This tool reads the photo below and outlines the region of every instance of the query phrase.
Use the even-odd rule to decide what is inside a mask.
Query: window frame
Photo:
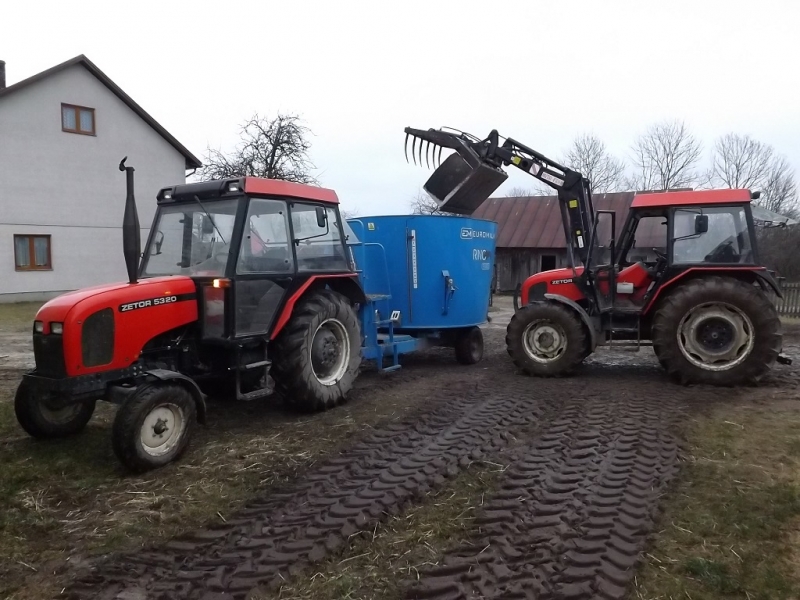
[[[15,271],[19,272],[38,271],[53,271],[52,260],[52,239],[50,234],[13,234],[14,259],[15,263]],[[45,238],[47,241],[47,264],[44,266],[39,266],[35,264],[35,238]],[[31,264],[28,266],[20,266],[17,253],[17,238],[28,238],[28,248]]]
[[[670,266],[703,268],[708,266],[734,268],[758,266],[760,264],[757,249],[757,242],[755,238],[755,231],[750,204],[736,203],[731,202],[711,205],[685,206],[678,206],[670,208],[669,227],[669,239],[668,254]],[[702,261],[696,262],[676,261],[674,255],[676,214],[679,211],[695,212],[699,214],[707,214],[719,211],[729,212],[733,218],[735,225],[737,218],[732,214],[736,211],[742,211],[744,216],[743,224],[749,245],[750,260],[743,262],[720,262]]]
[[[290,243],[295,262],[295,269],[297,274],[320,273],[325,273],[330,272],[334,273],[343,272],[351,267],[348,257],[349,252],[346,244],[343,230],[341,212],[336,210],[336,207],[326,203],[303,199],[290,199],[287,203],[289,208],[289,218],[291,230],[291,238]],[[325,209],[327,216],[329,210],[338,216],[338,227],[335,227],[328,221],[329,230],[337,229],[339,236],[338,244],[342,247],[343,253],[343,259],[345,264],[345,268],[341,270],[332,268],[323,270],[319,269],[315,269],[301,268],[301,262],[297,254],[298,248],[298,244],[295,243],[296,237],[294,217],[294,207],[298,205],[315,208],[320,207]]]
[[[61,103],[60,119],[63,132],[72,133],[81,135],[96,136],[96,117],[94,108],[67,103]],[[80,129],[80,110],[88,110],[91,114],[91,121],[92,127],[91,131],[87,131]],[[71,129],[64,126],[64,108],[75,110],[75,117],[76,129]]]

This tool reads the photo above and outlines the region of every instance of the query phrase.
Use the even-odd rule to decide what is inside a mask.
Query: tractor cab
[[[691,271],[702,269],[759,268],[753,220],[750,205],[751,196],[749,190],[708,190],[649,193],[640,193],[635,196],[628,217],[617,242],[614,238],[614,214],[606,211],[597,211],[592,239],[596,246],[590,250],[588,278],[594,278],[597,285],[590,288],[595,291],[595,300],[600,311],[619,311],[623,313],[642,313],[658,293],[663,284]]]
[[[291,294],[315,275],[354,274],[344,244],[345,236],[335,193],[329,190],[287,182],[252,178],[226,180],[182,185],[162,189],[157,196],[158,208],[140,266],[140,278],[183,275],[193,278],[198,290],[202,339],[209,340],[233,340],[270,334],[280,309]]]

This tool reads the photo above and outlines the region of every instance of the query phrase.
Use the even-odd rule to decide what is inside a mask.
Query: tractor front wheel
[[[314,412],[329,409],[343,402],[356,379],[361,360],[361,333],[356,313],[347,298],[340,294],[325,289],[311,294],[296,307],[291,320],[277,338],[274,350],[271,374],[277,389],[291,407],[306,412]]]
[[[67,404],[52,402],[48,399],[37,394],[32,390],[27,382],[23,380],[18,387],[15,397],[15,413],[20,426],[32,437],[40,439],[50,439],[64,437],[76,434],[82,431],[91,418],[95,409],[96,400]]]
[[[180,457],[187,448],[197,419],[195,402],[188,390],[179,384],[159,381],[144,384],[132,394],[118,410],[114,422],[112,432],[112,446],[117,457],[126,467],[135,472],[143,472],[163,466]]]
[[[781,349],[780,321],[774,306],[767,296],[754,285],[734,278],[712,276],[687,282],[671,292],[657,309],[652,325],[654,350],[660,362],[671,376],[684,384],[697,383],[716,385],[738,385],[757,382],[771,369]]]
[[[586,332],[578,316],[569,308],[553,302],[537,302],[517,310],[508,325],[506,338],[507,350],[515,365],[529,375],[545,377],[554,377],[567,375],[577,367],[588,353],[588,345]]]

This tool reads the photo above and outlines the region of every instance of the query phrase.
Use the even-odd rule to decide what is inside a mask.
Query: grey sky
[[[429,176],[430,170],[405,164],[403,127],[453,126],[484,137],[493,127],[556,159],[577,133],[594,132],[619,156],[626,156],[634,137],[657,119],[682,118],[709,150],[716,136],[729,132],[748,133],[786,155],[800,176],[800,38],[796,30],[800,17],[798,1],[538,1],[516,2],[405,0],[399,3],[309,0],[305,1],[137,2],[5,2],[1,15],[0,58],[5,60],[9,85],[83,52],[196,155],[202,158],[208,145],[224,149],[236,143],[238,125],[255,111],[270,115],[279,110],[299,113],[314,133],[312,155],[321,184],[337,191],[345,207],[364,215],[408,212],[408,202]],[[514,186],[530,187],[535,180],[513,173],[498,194]]]

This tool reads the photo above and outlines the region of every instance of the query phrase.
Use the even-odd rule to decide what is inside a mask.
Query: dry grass
[[[362,397],[328,413],[300,417],[268,403],[210,403],[210,428],[198,429],[189,452],[181,461],[142,476],[127,476],[111,451],[110,428],[115,409],[102,402],[86,430],[79,437],[38,443],[27,437],[16,425],[9,393],[2,392],[4,373],[0,372],[0,513],[0,598],[21,599],[50,597],[59,590],[69,568],[103,552],[134,549],[149,541],[166,538],[226,517],[251,498],[289,480],[321,456],[335,453],[340,447],[381,421],[400,417],[417,402],[401,391],[383,390],[380,401]]]
[[[38,309],[42,306],[42,302],[24,302],[22,303],[10,303],[8,304],[0,303],[0,332],[7,333],[16,333],[27,332],[31,330],[34,318]]]
[[[796,544],[800,531],[800,402],[776,398],[773,405],[744,405],[721,407],[710,416],[695,420],[688,432],[689,455],[673,491],[668,498],[655,543],[638,575],[630,597],[640,599],[704,599],[741,598],[746,600],[796,598],[800,592],[800,555]]]
[[[485,495],[491,492],[499,476],[496,466],[475,463],[419,504],[392,518],[372,531],[356,534],[346,549],[313,569],[296,576],[274,593],[254,594],[250,600],[262,600],[277,597],[299,600],[351,599],[362,598],[401,599],[404,583],[418,579],[420,570],[437,565],[446,551],[465,542],[476,511],[482,505]]]

